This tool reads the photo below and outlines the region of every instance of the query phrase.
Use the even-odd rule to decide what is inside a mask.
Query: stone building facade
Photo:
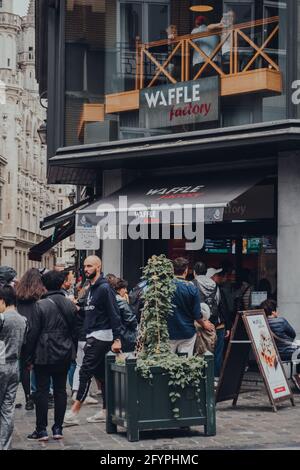
[[[56,251],[52,250],[44,255],[42,263],[33,262],[28,260],[28,250],[52,233],[39,231],[39,223],[41,219],[57,210],[59,187],[47,185],[46,174],[47,170],[46,149],[41,143],[37,131],[46,116],[46,110],[41,106],[35,74],[35,42],[34,1],[30,2],[27,14],[24,18],[13,14],[13,2],[9,0],[3,0],[0,4],[0,78],[1,82],[0,97],[0,265],[8,265],[14,267],[20,276],[31,266],[40,266],[52,267],[56,262]]]

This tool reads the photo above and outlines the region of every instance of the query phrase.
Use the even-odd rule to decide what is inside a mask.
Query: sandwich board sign
[[[265,385],[273,410],[277,411],[276,403],[289,399],[294,407],[295,405],[293,395],[290,389],[280,358],[279,354],[266,317],[263,310],[239,312],[236,318],[225,358],[216,394],[216,402],[233,399],[233,406],[236,405],[249,355],[251,348],[252,349]]]

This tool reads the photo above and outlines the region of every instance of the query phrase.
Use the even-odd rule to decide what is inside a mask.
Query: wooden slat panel
[[[80,120],[78,128],[78,135],[79,139],[80,139],[83,133],[85,124],[88,122],[103,122],[105,119],[104,104],[92,103],[84,103],[83,106],[80,118]]]
[[[139,89],[131,91],[106,95],[105,100],[105,111],[107,114],[112,113],[135,110],[139,109]]]
[[[265,69],[259,69],[251,71],[225,76],[221,78],[221,96],[226,96],[250,93],[258,92],[277,93],[282,93],[282,77],[281,73],[273,70]]]

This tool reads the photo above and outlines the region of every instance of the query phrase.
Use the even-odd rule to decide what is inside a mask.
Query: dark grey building
[[[137,240],[103,240],[99,248],[104,261],[105,271],[122,275],[133,284],[139,277],[139,269],[150,254],[164,252],[169,256],[186,255],[193,262],[203,258],[208,265],[219,266],[226,260],[238,277],[244,268],[249,270],[251,283],[258,289],[261,278],[269,281],[273,295],[277,295],[280,311],[300,330],[300,298],[298,284],[300,273],[300,251],[297,245],[300,235],[300,158],[300,107],[299,41],[300,1],[240,0],[219,0],[203,2],[180,0],[36,0],[37,50],[37,71],[41,95],[48,98],[47,132],[49,165],[48,181],[54,184],[73,184],[88,188],[88,196],[78,217],[95,224],[96,208],[103,198],[119,190],[109,201],[115,205],[119,194],[146,205],[148,191],[157,191],[183,205],[187,202],[205,205],[205,243],[201,250],[186,250],[185,240]],[[70,221],[62,237],[74,230],[74,213],[67,213],[48,221],[48,226]],[[86,236],[86,249],[95,249],[91,236]],[[97,203],[88,205],[93,197]]]

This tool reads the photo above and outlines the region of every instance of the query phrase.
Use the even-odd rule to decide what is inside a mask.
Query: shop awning
[[[54,227],[54,231],[52,235],[30,249],[28,255],[29,260],[41,262],[42,256],[60,242],[71,236],[75,233],[75,221],[76,211],[80,208],[84,208],[91,202],[91,198],[87,198],[59,212],[44,218],[40,223],[41,230],[47,230]]]
[[[85,228],[90,228],[97,225],[101,219],[112,213],[117,214],[118,225],[124,225],[134,219],[139,219],[139,224],[156,222],[163,223],[162,213],[173,211],[172,206],[177,208],[178,214],[184,209],[190,209],[190,220],[185,219],[184,222],[202,222],[196,218],[202,213],[195,210],[203,208],[204,222],[222,221],[224,216],[224,210],[227,205],[251,188],[266,176],[260,171],[240,171],[225,172],[217,176],[213,173],[194,175],[186,175],[170,177],[150,177],[135,181],[109,196],[98,200],[77,212],[76,231]],[[169,222],[175,223],[177,219],[175,215]]]
[[[32,261],[38,261],[38,262],[42,261],[42,256],[56,245],[67,238],[75,233],[75,215],[72,219],[60,225],[56,226],[53,235],[47,238],[38,244],[32,247],[29,251],[28,258]]]

